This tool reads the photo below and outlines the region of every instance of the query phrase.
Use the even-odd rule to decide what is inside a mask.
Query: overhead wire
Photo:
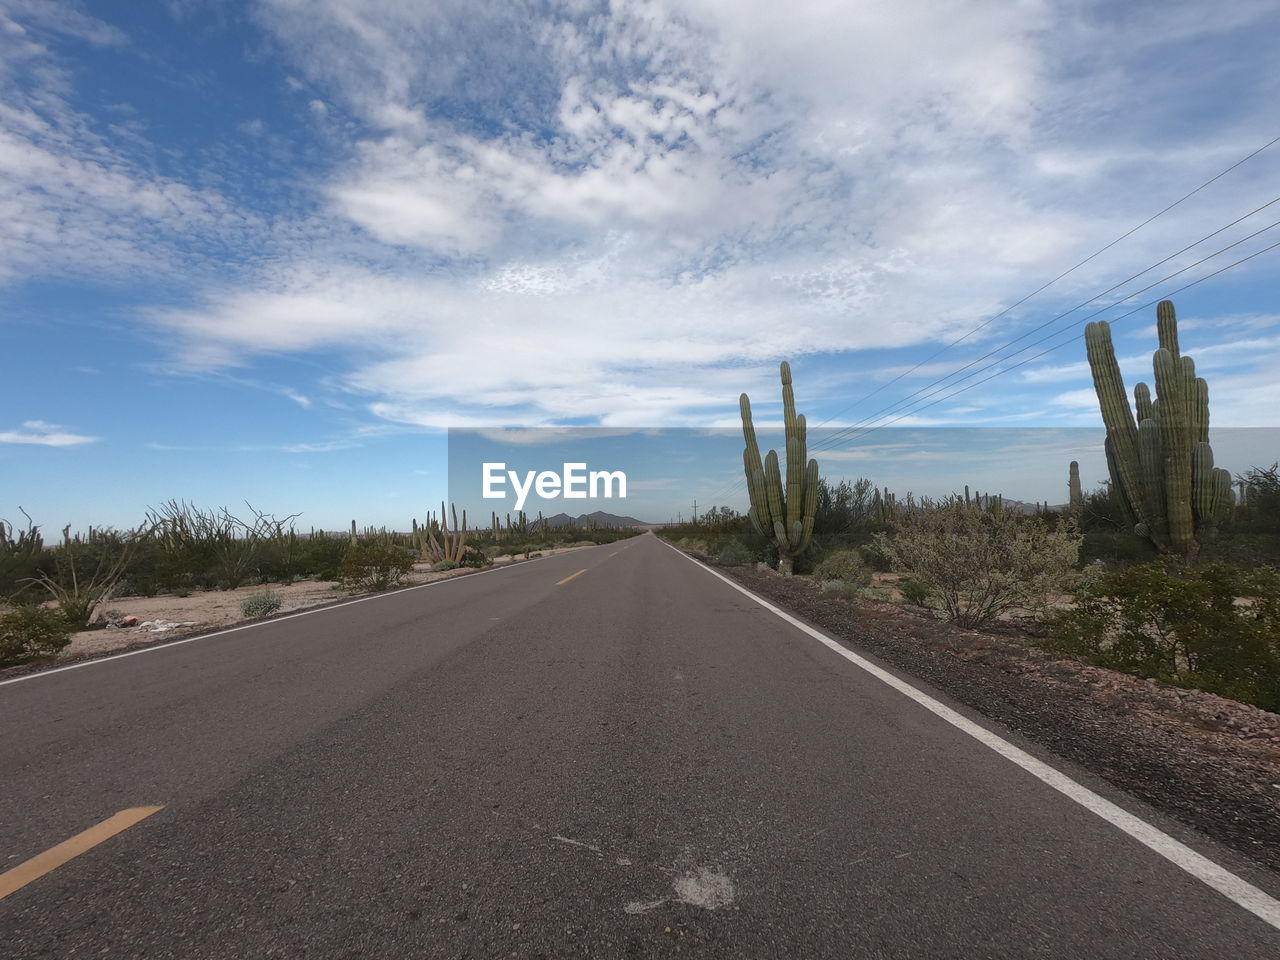
[[[931,383],[914,391],[903,398],[852,425],[841,428],[836,434],[819,440],[812,450],[830,449],[831,445],[849,437],[850,432],[860,429],[867,423],[883,418],[905,403],[911,404],[916,398],[927,399],[940,391],[926,393],[930,388],[944,384],[958,374],[1024,340],[1029,336],[1055,323],[1085,306],[1118,289],[1198,245],[1238,224],[1280,201],[1280,197],[1276,197],[1227,224],[1172,253],[1153,264],[1086,300],[1025,332]],[[1280,141],[1280,137],[1276,137],[1185,195],[1164,208],[1104,247],[1018,301],[1005,310],[972,329],[961,337],[945,346],[933,354],[854,402],[855,405],[874,395],[886,387],[915,371],[999,318],[1066,276],[1159,217],[1164,214],[1247,161]],[[1068,326],[1076,327],[1090,318],[1115,307],[1145,291],[1202,264],[1226,251],[1279,225],[1278,221],[1237,241],[1194,263],[1124,297],[1081,320]],[[1049,335],[1021,348],[1008,356],[1002,358],[949,385],[953,386],[1011,359],[1024,351],[1041,343],[1055,334]],[[735,494],[745,485],[745,480],[740,478],[735,484],[716,493],[711,499],[715,500]],[[1258,254],[1253,254],[1222,269],[1214,272],[1201,279],[1207,279],[1250,259]],[[849,406],[822,421],[818,426],[823,426]],[[904,419],[911,411],[896,418],[892,422]],[[994,375],[978,382],[984,383],[994,379]],[[1065,343],[1051,348],[1050,352],[1064,346]],[[961,390],[949,395],[949,397],[965,391]],[[1014,365],[1014,367],[1021,366],[1025,360]],[[1273,248],[1269,247],[1259,253]],[[926,406],[934,406],[933,402]],[[973,384],[965,390],[978,384]],[[1183,287],[1178,290],[1188,289]]]

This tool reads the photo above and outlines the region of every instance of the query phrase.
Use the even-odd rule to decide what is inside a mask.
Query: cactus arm
[[[1197,443],[1209,443],[1209,422],[1208,389],[1207,382],[1202,378],[1196,377],[1194,383],[1193,412],[1194,438]]]
[[[745,444],[744,455],[744,470],[747,481],[750,506],[756,517],[759,531],[765,533],[770,525],[771,516],[764,481],[764,469],[753,423],[749,397],[744,392],[740,397],[740,410]]]
[[[1120,479],[1114,453],[1114,447],[1110,435],[1105,438],[1104,445],[1109,474],[1111,493],[1121,513],[1126,525],[1129,529],[1136,529],[1138,522]]]
[[[1167,350],[1175,359],[1180,355],[1175,310],[1172,301],[1164,300],[1157,305],[1157,329],[1159,346]]]
[[[768,509],[768,525],[776,530],[776,525],[781,524],[785,517],[782,496],[782,484],[777,453],[771,449],[765,458],[764,478]],[[785,536],[779,543],[785,546]]]
[[[1160,413],[1159,427],[1164,459],[1165,512],[1170,546],[1179,554],[1186,555],[1191,551],[1194,540],[1194,520],[1192,512],[1191,427],[1188,406],[1190,401],[1181,363],[1166,347],[1160,347],[1153,356]]]
[[[1194,499],[1193,504],[1196,520],[1201,524],[1215,522],[1217,505],[1218,486],[1214,471],[1212,447],[1206,442],[1199,442],[1194,448],[1192,458],[1192,484]]]
[[[811,540],[816,512],[818,490],[820,483],[818,463],[816,459],[810,459],[806,469],[804,498],[802,510],[802,527],[796,549],[798,553],[807,548]]]
[[[1104,320],[1087,324],[1085,336],[1087,355],[1107,435],[1112,447],[1113,485],[1121,491],[1136,523],[1148,523],[1151,511],[1143,501],[1141,490],[1137,427],[1130,409],[1111,339],[1109,325]]]
[[[1220,525],[1228,520],[1235,505],[1235,498],[1232,488],[1232,478],[1229,470],[1214,467],[1213,476],[1217,491],[1215,499],[1215,504],[1217,512],[1216,520]]]
[[[1146,419],[1139,426],[1139,454],[1142,488],[1144,502],[1151,505],[1151,515],[1144,525],[1145,531],[1142,535],[1150,537],[1157,546],[1163,549],[1168,540],[1167,521],[1164,508],[1164,460],[1159,426],[1153,419]]]
[[[1155,417],[1150,390],[1146,382],[1139,382],[1134,389],[1135,411],[1137,420],[1139,424],[1144,420],[1151,419]]]

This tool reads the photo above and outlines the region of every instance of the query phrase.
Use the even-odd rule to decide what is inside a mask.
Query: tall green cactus
[[[1156,396],[1153,401],[1148,385],[1139,382],[1134,391],[1136,418],[1128,402],[1111,340],[1109,324],[1103,321],[1088,324],[1085,333],[1086,349],[1106,432],[1106,449],[1111,485],[1122,512],[1136,534],[1149,538],[1159,550],[1194,560],[1204,539],[1209,539],[1234,506],[1230,472],[1213,466],[1213,455],[1208,440],[1209,416],[1207,383],[1196,375],[1193,359],[1180,355],[1173,302],[1161,301],[1157,308],[1158,347],[1153,356]]]
[[[779,569],[785,576],[792,573],[794,560],[809,544],[812,534],[819,483],[817,459],[807,459],[807,431],[805,416],[796,414],[790,367],[785,361],[780,364],[785,430],[786,478],[784,484],[777,452],[771,449],[762,460],[754,429],[748,395],[744,392],[739,399],[745,443],[744,467],[751,506],[748,515],[756,531],[773,539],[779,550]]]
[[[1077,511],[1083,506],[1083,498],[1078,461],[1072,460],[1069,465],[1069,509]]]

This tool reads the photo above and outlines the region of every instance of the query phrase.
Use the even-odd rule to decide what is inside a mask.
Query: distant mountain
[[[593,513],[572,517],[564,512],[545,518],[548,527],[574,526],[588,527],[593,524],[598,527],[633,527],[650,526],[643,521],[627,516],[619,516],[601,511],[597,511]]]
[[[1003,509],[1016,513],[1029,515],[1037,513],[1041,506],[1039,502],[1028,502],[1007,498],[1001,498]],[[1068,504],[1058,504],[1056,505],[1049,505],[1048,510],[1056,512],[1065,512],[1068,508]]]

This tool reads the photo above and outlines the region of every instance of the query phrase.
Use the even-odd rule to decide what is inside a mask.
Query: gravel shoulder
[[[783,578],[774,571],[745,567],[724,567],[695,552],[700,560],[839,639],[929,683],[976,710],[1268,868],[1280,870],[1280,715],[1203,692],[1181,689],[1059,657],[1030,646],[1030,636],[1006,624],[987,632],[963,629],[898,604],[822,594],[807,577]]]

